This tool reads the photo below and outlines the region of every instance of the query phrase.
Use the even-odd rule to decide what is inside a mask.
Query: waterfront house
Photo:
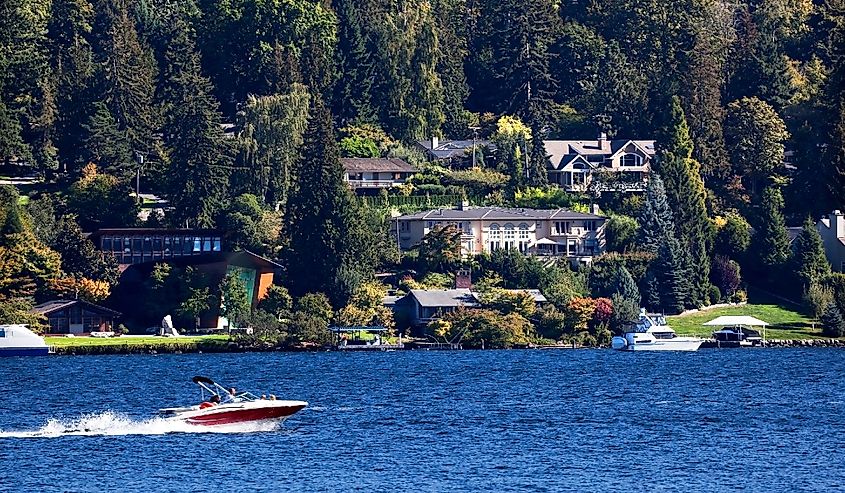
[[[370,190],[377,190],[404,184],[416,171],[413,166],[401,159],[395,158],[342,158],[341,162],[344,169],[344,179],[356,192],[365,193]]]
[[[599,193],[604,191],[637,192],[644,191],[655,155],[655,140],[644,140],[608,139],[603,132],[596,140],[545,140],[544,145],[549,159],[547,166],[549,182],[557,185],[568,191],[579,192],[589,191]]]
[[[826,256],[834,271],[845,272],[845,214],[839,210],[835,210],[826,217],[821,218],[816,224],[818,230],[822,239]]]
[[[159,325],[162,317],[167,313],[147,313],[144,297],[145,284],[157,263],[165,263],[181,269],[191,267],[203,279],[213,294],[228,272],[234,272],[240,277],[254,308],[266,294],[280,268],[279,264],[248,251],[231,251],[226,248],[221,231],[208,229],[140,228],[111,228],[98,230],[89,235],[96,248],[105,254],[114,256],[121,271],[120,283],[109,300],[109,305],[125,314],[128,325],[135,329]],[[199,316],[199,327],[207,329],[222,329],[226,322],[220,315],[220,304],[213,303],[211,308]]]
[[[395,303],[395,309],[398,315],[412,327],[423,327],[433,320],[440,318],[445,314],[460,308],[475,308],[480,305],[470,289],[458,288],[459,289],[421,290],[414,289]]]
[[[593,257],[604,252],[605,245],[604,232],[605,217],[595,214],[576,212],[564,209],[545,209],[482,207],[471,207],[463,205],[456,209],[436,209],[398,217],[393,220],[391,228],[396,236],[401,249],[408,250],[418,245],[426,234],[438,227],[453,225],[461,232],[461,242],[464,255],[469,256],[500,249],[517,250],[525,254],[566,258],[574,265],[590,263]]]
[[[83,300],[68,300],[58,299],[45,302],[35,306],[29,312],[44,316],[47,320],[49,328],[45,331],[50,334],[85,334],[93,332],[106,332],[113,331],[116,326],[115,321],[122,316],[120,312]]]

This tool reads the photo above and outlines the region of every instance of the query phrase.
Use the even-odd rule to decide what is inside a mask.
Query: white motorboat
[[[201,387],[204,399],[205,393],[209,393],[209,398],[198,405],[187,407],[170,408],[160,409],[160,413],[169,419],[183,421],[190,424],[207,426],[226,425],[251,422],[280,424],[286,419],[306,407],[308,403],[304,401],[278,400],[271,396],[271,399],[260,398],[250,392],[244,392],[232,394],[222,386],[206,377],[196,376],[192,380]]]
[[[26,325],[20,324],[14,324],[10,325],[0,325],[0,357],[7,356],[34,356],[47,355],[49,352],[49,348],[44,339],[33,332]]]
[[[678,336],[672,328],[667,325],[663,315],[655,314],[647,314],[644,309],[641,309],[640,317],[635,326],[635,331],[627,332],[622,336],[615,336],[612,340],[612,348],[616,350],[629,351],[697,351],[705,340],[695,337]]]

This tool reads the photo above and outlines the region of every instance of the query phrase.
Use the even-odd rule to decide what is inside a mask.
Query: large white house
[[[822,239],[826,256],[831,265],[833,270],[840,272],[845,272],[845,214],[839,210],[835,210],[826,217],[821,218],[816,225]]]
[[[567,257],[573,264],[590,262],[593,256],[603,253],[605,247],[604,230],[605,217],[595,214],[575,212],[564,209],[550,209],[546,210],[523,208],[477,207],[463,206],[457,209],[436,209],[395,218],[392,227],[401,248],[407,250],[419,244],[425,235],[435,228],[453,224],[461,233],[462,250],[466,256],[503,249],[517,250],[525,254]]]
[[[597,140],[544,140],[546,152],[550,157],[547,166],[549,182],[556,184],[568,191],[582,192],[589,191],[644,191],[651,168],[651,164],[655,156],[655,140],[609,140],[603,132]]]

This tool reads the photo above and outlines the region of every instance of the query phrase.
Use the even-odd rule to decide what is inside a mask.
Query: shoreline
[[[330,351],[349,352],[326,347],[264,346],[244,345],[231,341],[232,342],[198,343],[189,342],[183,343],[173,342],[153,344],[97,345],[62,346],[58,347],[52,346],[50,356],[76,356],[150,354],[221,353],[247,353],[270,352],[288,353],[301,352],[326,352]],[[845,339],[800,339],[798,340],[768,340],[764,346],[746,347],[718,347],[714,345],[700,348],[704,350],[719,349],[759,349],[782,348],[845,348]],[[511,348],[522,350],[579,349],[609,349],[609,347],[601,347],[562,345],[558,346],[540,346]],[[485,350],[498,350],[496,349],[465,348],[461,349],[438,349],[438,351]],[[401,351],[425,351],[430,349],[408,347]],[[382,352],[386,350],[376,350],[364,352]]]

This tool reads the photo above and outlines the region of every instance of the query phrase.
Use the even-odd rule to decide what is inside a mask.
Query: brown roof
[[[395,158],[340,158],[345,171],[353,173],[368,172],[415,172],[416,170],[413,166],[401,159]]]
[[[121,313],[111,309],[83,300],[65,300],[60,299],[56,300],[53,300],[37,305],[30,310],[31,313],[45,315],[45,316],[58,310],[63,309],[78,304],[85,305],[88,309],[115,316],[120,316]]]

